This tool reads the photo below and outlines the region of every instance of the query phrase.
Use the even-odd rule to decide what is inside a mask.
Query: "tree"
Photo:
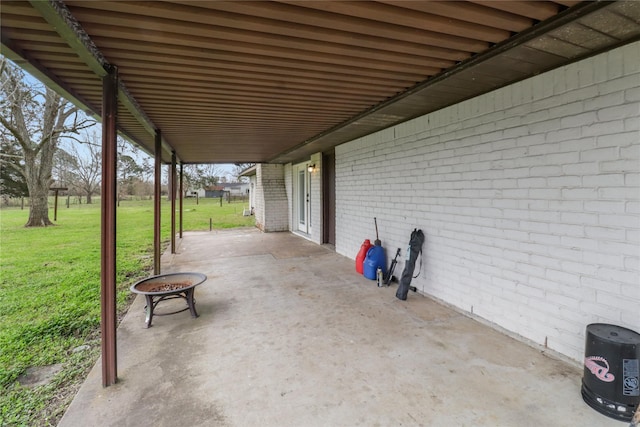
[[[0,163],[0,192],[4,200],[8,202],[8,198],[13,197],[24,197],[28,195],[28,191],[26,181],[23,175],[18,171],[22,157],[18,146],[3,139],[0,143],[0,152],[5,161]],[[8,163],[18,163],[13,167],[8,165]]]
[[[217,166],[212,164],[199,165],[200,176],[199,183],[203,189],[204,188],[217,185],[221,180],[220,176],[221,172]]]
[[[144,172],[142,167],[138,164],[134,158],[126,154],[120,154],[118,157],[118,166],[119,176],[118,180],[119,188],[119,194],[125,194],[130,195],[135,194],[134,186],[141,178]]]
[[[183,170],[183,177],[185,181],[184,191],[191,191],[199,189],[205,189],[209,187],[217,185],[221,178],[218,176],[220,173],[219,168],[212,164],[208,164],[204,165],[186,165]]]
[[[77,169],[77,160],[71,153],[62,148],[59,148],[54,155],[53,162],[53,167],[52,174],[56,184],[61,187],[67,187],[69,188],[68,192],[77,196],[79,194],[75,185],[76,179],[75,172]]]
[[[92,204],[92,195],[98,192],[101,182],[102,153],[100,147],[96,143],[97,136],[94,133],[92,137],[87,138],[86,149],[84,154],[79,151],[75,145],[72,149],[72,155],[75,160],[76,168],[73,174],[73,186],[79,190],[78,192],[85,195],[87,204]]]
[[[26,81],[24,73],[2,56],[0,60],[0,131],[3,140],[20,148],[21,162],[8,161],[4,153],[0,157],[3,167],[10,167],[24,176],[31,201],[28,220],[25,226],[34,227],[53,225],[48,216],[48,194],[52,181],[53,157],[58,147],[60,138],[66,135],[77,134],[79,130],[91,126],[94,122],[81,118],[77,109],[51,90],[35,83]]]
[[[234,165],[234,169],[232,173],[237,182],[247,181],[247,177],[240,177],[240,174],[250,167],[255,165],[255,163],[235,163]]]
[[[118,181],[118,205],[123,195],[136,195],[141,196],[153,194],[153,186],[146,182],[148,178],[153,179],[154,165],[149,163],[151,157],[144,155],[140,156],[140,151],[133,146],[130,142],[118,136],[118,152],[117,159]]]

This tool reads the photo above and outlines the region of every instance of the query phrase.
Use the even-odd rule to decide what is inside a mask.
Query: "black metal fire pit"
[[[151,325],[155,307],[163,300],[179,298],[183,298],[187,304],[186,308],[168,313],[156,313],[157,316],[173,314],[185,311],[189,309],[193,318],[198,317],[195,307],[194,291],[196,286],[204,282],[208,277],[202,273],[188,272],[183,273],[175,273],[156,275],[140,281],[131,286],[131,291],[135,293],[144,295],[146,299],[146,304],[145,308],[146,316],[145,322],[148,329]]]

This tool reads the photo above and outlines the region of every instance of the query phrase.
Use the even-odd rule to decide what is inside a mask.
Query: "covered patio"
[[[163,254],[163,272],[200,271],[209,279],[195,291],[199,318],[192,319],[187,312],[154,319],[151,329],[144,329],[144,298],[139,296],[119,327],[119,383],[106,389],[101,386],[99,362],[93,370],[59,425],[63,427],[83,425],[120,426],[154,425],[159,426],[335,426],[414,425],[437,426],[621,426],[590,408],[580,398],[581,371],[575,365],[546,354],[543,348],[531,347],[423,295],[411,294],[405,303],[394,298],[395,286],[380,288],[354,271],[353,261],[290,233],[262,233],[255,229],[185,233],[174,254]],[[171,301],[157,308],[170,310]]]
[[[585,325],[598,322],[638,329],[639,270],[638,63],[640,56],[640,1],[402,2],[277,1],[267,2],[3,1],[1,48],[5,55],[103,123],[102,317],[102,372],[96,366],[60,425],[478,425],[593,426],[619,425],[585,406],[579,394]],[[192,320],[187,313],[154,319],[153,329],[144,329],[143,301],[138,299],[116,333],[115,287],[116,137],[119,133],[155,157],[154,272],[199,271],[210,278],[196,290],[200,319]],[[267,235],[255,231],[184,234],[176,219],[182,198],[171,197],[171,251],[160,256],[160,185],[162,164],[171,165],[170,186],[182,189],[182,167],[193,163],[256,163],[256,216],[265,231],[286,231]],[[429,237],[424,253],[426,269],[408,303],[395,301],[393,288],[380,289],[354,272],[352,259],[364,237],[370,237],[375,216],[389,251],[405,245],[411,228],[423,228]],[[439,298],[457,309],[441,306],[430,297]]]

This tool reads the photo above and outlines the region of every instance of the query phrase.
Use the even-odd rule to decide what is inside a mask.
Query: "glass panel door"
[[[306,191],[306,172],[304,168],[299,168],[298,173],[298,215],[299,229],[306,232],[306,217],[307,213],[306,206],[306,198],[307,200]]]
[[[293,193],[294,195],[294,199],[293,204],[294,208],[295,228],[299,231],[305,233],[310,233],[311,229],[310,216],[310,206],[311,202],[310,189],[310,174],[308,171],[309,162],[297,164],[293,167],[294,185]]]

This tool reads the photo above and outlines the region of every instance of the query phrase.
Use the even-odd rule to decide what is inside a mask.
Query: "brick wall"
[[[640,131],[640,43],[634,43],[529,79],[371,135],[336,147],[336,251],[354,259],[364,238],[375,239],[373,216],[377,217],[380,236],[389,258],[399,246],[403,257],[412,228],[422,228],[426,234],[422,274],[413,282],[421,291],[474,314],[538,344],[546,343],[550,348],[578,361],[583,357],[585,325],[594,322],[613,323],[640,331]]]
[[[322,157],[321,153],[316,153],[310,157],[310,164],[315,165],[314,171],[310,175],[310,188],[311,204],[310,209],[311,231],[310,240],[320,244],[322,243],[322,231],[323,227],[322,220]]]
[[[293,172],[293,168],[291,163],[284,165],[285,186],[287,198],[287,212],[288,230],[293,232]]]
[[[256,226],[265,232],[282,231],[287,231],[289,227],[287,215],[288,200],[285,186],[284,171],[284,166],[275,164],[258,164],[256,171],[255,200],[256,206],[255,217],[256,215]]]

